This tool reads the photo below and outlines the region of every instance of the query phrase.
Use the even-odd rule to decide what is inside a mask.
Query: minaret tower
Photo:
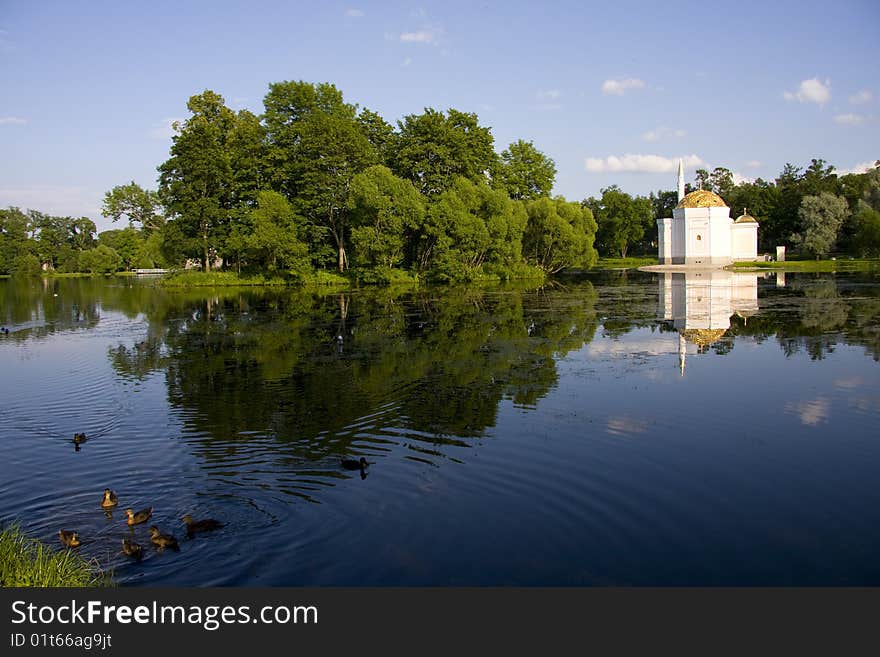
[[[685,195],[685,186],[683,168],[683,163],[681,158],[679,159],[678,174],[678,202],[681,202]]]

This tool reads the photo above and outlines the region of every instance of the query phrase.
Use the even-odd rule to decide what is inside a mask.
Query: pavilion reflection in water
[[[684,375],[688,342],[701,350],[721,339],[730,327],[730,319],[735,313],[746,320],[758,311],[758,274],[751,272],[735,272],[721,269],[659,273],[659,317],[671,323],[679,335],[679,362],[681,374]]]

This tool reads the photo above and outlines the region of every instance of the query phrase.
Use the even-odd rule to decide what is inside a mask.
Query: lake
[[[4,447],[0,470],[0,523],[17,520],[25,531],[59,548],[58,529],[78,530],[82,555],[94,558],[123,585],[217,586],[610,585],[880,585],[880,278],[872,274],[728,273],[659,274],[629,270],[566,278],[540,287],[360,289],[345,292],[280,289],[163,289],[144,279],[0,280],[0,321],[11,332],[0,335],[0,426]],[[149,546],[149,524],[178,537],[181,551],[158,552]],[[223,529],[187,538],[181,515],[225,522]],[[123,509],[155,507],[150,522],[127,528]],[[138,564],[120,553],[123,536],[143,544],[146,558]],[[105,486],[119,493],[120,506],[107,513],[98,506]],[[343,469],[340,459],[364,457],[370,462],[364,473]],[[90,439],[77,447],[71,439],[78,431]]]

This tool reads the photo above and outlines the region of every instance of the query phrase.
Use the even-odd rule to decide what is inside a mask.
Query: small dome
[[[679,203],[676,208],[693,208],[716,207],[726,207],[726,204],[721,197],[711,191],[703,190],[696,190],[686,195]]]
[[[680,332],[687,341],[700,346],[708,346],[722,338],[726,334],[726,329],[688,329]]]
[[[750,215],[744,209],[744,213],[737,218],[734,223],[758,223],[754,217]]]

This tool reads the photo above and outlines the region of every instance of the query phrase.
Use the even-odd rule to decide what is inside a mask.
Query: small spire
[[[681,202],[685,195],[685,188],[683,167],[683,163],[682,158],[679,159],[678,174],[678,201]]]

